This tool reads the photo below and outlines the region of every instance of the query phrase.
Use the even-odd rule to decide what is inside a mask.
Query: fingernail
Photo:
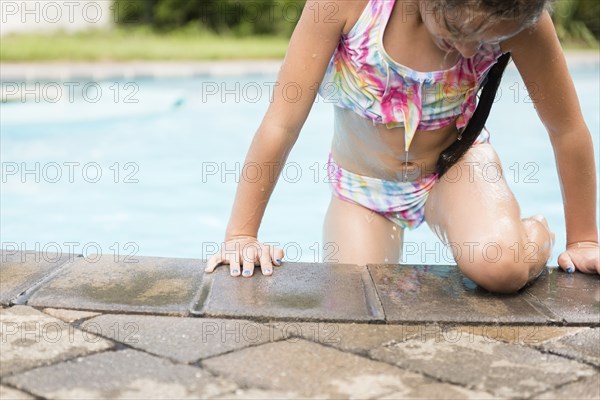
[[[574,271],[574,267],[572,266],[570,266],[566,269],[567,273],[573,273]]]
[[[238,274],[239,272],[239,270],[235,269],[230,272],[233,274]]]
[[[243,273],[245,275],[250,275],[251,273],[251,271],[249,270],[244,270]]]
[[[277,258],[275,261],[279,264],[281,263],[281,259]]]
[[[269,274],[273,271],[270,269],[265,269],[265,273],[268,274]]]

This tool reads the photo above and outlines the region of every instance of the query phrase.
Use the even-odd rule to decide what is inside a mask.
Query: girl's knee
[[[513,264],[490,264],[482,263],[475,266],[465,267],[461,267],[461,270],[474,282],[478,285],[491,292],[500,293],[512,293],[516,292],[526,285],[528,281],[528,271],[526,267]]]
[[[466,276],[477,284],[490,292],[503,293],[513,293],[519,290],[528,282],[529,276],[530,266],[522,261],[514,259],[513,252],[510,246],[502,245],[498,244],[493,251],[486,251],[486,249],[471,252],[469,256],[456,261],[460,269]]]

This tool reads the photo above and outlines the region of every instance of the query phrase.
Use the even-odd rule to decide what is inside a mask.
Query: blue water
[[[0,196],[2,212],[1,234],[2,246],[65,252],[110,253],[123,257],[129,255],[207,258],[223,239],[243,161],[253,136],[267,108],[273,74],[226,79],[206,77],[175,79],[100,82],[101,96],[93,86],[86,94],[81,89],[86,81],[77,86],[72,99],[68,99],[66,86],[62,86],[63,97],[54,103],[29,97],[27,103],[2,104],[1,127],[2,188]],[[261,241],[276,242],[287,249],[287,261],[319,262],[322,256],[322,223],[330,198],[324,167],[332,137],[332,106],[318,97],[268,205],[259,234]],[[500,94],[487,125],[492,134],[492,142],[502,161],[508,182],[520,204],[523,217],[539,212],[546,216],[557,237],[552,264],[565,244],[565,228],[561,192],[549,139],[515,69],[511,67],[505,75]],[[599,66],[583,66],[571,69],[587,125],[591,131],[598,161],[599,112]],[[452,264],[449,254],[424,223],[418,230],[406,233],[404,263]],[[53,100],[58,89],[46,83],[46,100]],[[220,88],[215,96],[207,93],[216,87]],[[230,92],[222,102],[223,89]],[[23,169],[35,171],[23,175]]]

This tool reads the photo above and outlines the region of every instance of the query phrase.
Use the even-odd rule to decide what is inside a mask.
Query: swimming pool
[[[241,167],[252,138],[267,108],[274,75],[256,75],[237,78],[205,77],[124,81],[41,83],[42,98],[38,101],[30,94],[28,101],[2,104],[1,127],[2,187],[0,197],[2,212],[2,246],[51,251],[117,254],[121,257],[138,255],[153,256],[207,258],[223,239],[237,184],[241,172]],[[325,164],[332,137],[332,105],[318,98],[307,120],[268,205],[259,235],[262,241],[276,242],[285,247],[288,261],[319,262],[323,254],[321,232],[323,219],[330,199]],[[515,69],[511,67],[506,72],[499,96],[487,125],[492,134],[492,142],[502,160],[507,179],[520,204],[523,217],[539,212],[546,216],[558,239],[550,264],[556,264],[556,258],[566,242],[561,193],[549,139]],[[598,161],[599,112],[599,67],[586,65],[571,69],[587,124],[592,134]],[[453,259],[424,223],[418,230],[406,233],[403,262],[419,264],[450,264]]]

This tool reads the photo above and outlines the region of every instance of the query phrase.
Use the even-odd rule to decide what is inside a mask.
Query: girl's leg
[[[389,263],[399,263],[401,255],[403,236],[403,229],[381,215],[360,205],[348,202],[333,195],[324,219],[323,230],[323,257],[322,262],[352,264],[365,265],[370,263],[374,264]]]
[[[544,218],[539,215],[521,220],[519,205],[504,179],[500,161],[493,147],[487,143],[474,145],[457,164],[453,166],[431,190],[425,206],[426,221],[430,227],[445,244],[449,246],[460,269],[466,276],[479,285],[491,291],[507,293],[517,291],[540,274],[550,256],[554,238]]]

